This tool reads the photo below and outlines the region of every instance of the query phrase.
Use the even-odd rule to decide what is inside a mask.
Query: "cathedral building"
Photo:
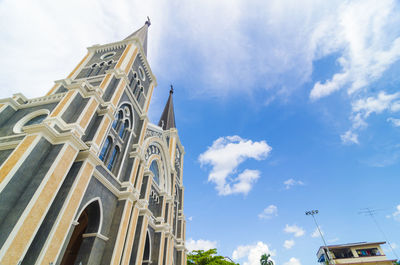
[[[183,211],[184,190],[182,176],[184,149],[180,142],[175,124],[172,86],[166,106],[157,125],[150,123],[147,115],[153,91],[157,84],[147,60],[147,37],[150,21],[122,41],[89,47],[86,55],[67,78],[56,81],[54,86],[45,96],[29,99],[19,93],[0,101],[0,265],[65,265],[124,264],[181,265],[186,264],[185,233],[185,221]]]

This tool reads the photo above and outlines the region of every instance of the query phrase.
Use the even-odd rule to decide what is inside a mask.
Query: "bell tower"
[[[15,94],[10,98],[0,99],[0,264],[62,264],[155,264],[159,265],[186,264],[185,233],[185,220],[183,212],[184,189],[182,179],[184,149],[180,142],[176,128],[172,99],[172,90],[158,126],[149,122],[148,113],[151,97],[157,83],[147,60],[148,31],[151,24],[149,18],[143,26],[123,40],[107,44],[89,47],[86,56],[65,79],[58,80],[45,96],[29,99],[21,94]]]

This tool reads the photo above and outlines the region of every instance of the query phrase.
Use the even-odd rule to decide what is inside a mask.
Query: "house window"
[[[340,249],[333,249],[332,251],[336,259],[347,258],[352,258],[354,257],[350,248],[344,248]]]
[[[361,249],[357,250],[357,253],[359,257],[374,256],[379,256],[381,255],[380,251],[376,248],[372,248],[368,249]]]

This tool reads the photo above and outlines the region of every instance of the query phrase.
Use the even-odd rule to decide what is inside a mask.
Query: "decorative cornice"
[[[84,150],[86,151],[80,151],[75,161],[82,161],[87,160],[95,166],[100,165],[103,163],[96,154],[97,153],[94,153],[89,150]]]
[[[43,123],[41,124],[37,124],[24,127],[23,128],[26,133],[31,134],[40,134],[50,141],[50,143],[55,144],[60,144],[69,143],[71,144],[79,150],[84,150],[88,148],[86,144],[71,131],[63,133],[59,133],[52,127],[50,127],[47,123]]]

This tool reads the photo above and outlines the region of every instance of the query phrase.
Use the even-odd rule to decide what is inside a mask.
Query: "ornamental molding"
[[[160,139],[163,139],[163,135],[162,132],[160,132],[153,130],[148,127],[146,131],[145,138],[146,139],[150,137],[156,137]]]

